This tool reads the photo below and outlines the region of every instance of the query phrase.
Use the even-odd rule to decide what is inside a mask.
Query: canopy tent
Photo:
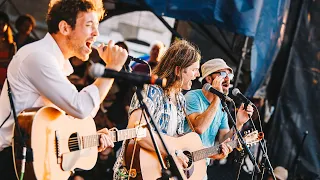
[[[196,23],[201,28],[203,32],[210,36],[211,41],[215,40],[216,48],[224,52],[225,60],[233,67],[241,68],[242,72],[248,72],[251,76],[251,84],[241,90],[247,90],[246,95],[252,97],[256,91],[263,83],[271,65],[278,48],[277,43],[282,22],[283,16],[288,8],[289,0],[213,0],[209,1],[205,0],[169,0],[123,0],[113,1],[103,0],[108,13],[104,20],[116,15],[133,11],[150,10],[161,19],[162,23],[167,23],[160,16],[166,16],[189,22]],[[35,3],[31,0],[4,0],[1,4],[1,8],[6,10],[10,15],[16,17],[20,14],[31,13],[37,20],[37,30],[45,31],[46,26],[44,22],[47,6],[50,0],[42,0]],[[239,42],[238,49],[229,49],[234,45],[226,45],[229,38],[232,43],[235,43],[234,39],[240,35],[246,37],[250,37],[251,42],[254,38],[251,59],[249,61],[250,56],[246,58],[244,63],[249,65],[245,68],[242,67],[241,57],[242,53],[241,50],[245,42],[244,38]],[[210,25],[216,26],[220,29],[218,34],[209,34],[212,30]],[[201,49],[210,58],[214,55]],[[232,37],[227,37],[229,32],[233,32]],[[178,36],[180,35],[173,30],[174,35]],[[251,44],[247,50],[251,50]],[[217,39],[220,36],[224,38]],[[203,59],[204,62],[209,59]],[[241,71],[236,71],[240,74]]]
[[[158,0],[120,0],[118,6],[121,7],[121,13],[136,10],[150,10],[160,17],[165,16],[172,17],[181,20],[192,22],[199,24],[204,24],[208,25],[212,24],[228,31],[254,38],[252,48],[251,63],[251,82],[245,94],[252,97],[257,90],[263,83],[270,69],[273,60],[279,48],[279,44],[277,42],[280,36],[280,29],[282,26],[283,18],[287,11],[290,0],[213,0],[209,1],[203,0],[187,0],[183,1],[179,0],[168,1]],[[237,56],[237,59],[228,55],[226,61],[233,62],[239,69],[243,62],[240,62],[241,54]],[[109,10],[111,15],[116,14],[113,10]],[[222,44],[220,41],[220,49],[225,48]],[[114,11],[118,11],[117,3]],[[211,28],[206,30],[210,32]]]

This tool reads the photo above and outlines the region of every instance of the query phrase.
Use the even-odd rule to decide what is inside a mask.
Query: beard
[[[90,54],[84,53],[84,48],[86,47],[81,46],[81,42],[79,41],[71,35],[67,36],[67,44],[69,48],[73,55],[74,56],[75,56],[79,59],[83,61],[85,61],[89,59],[89,55]]]
[[[227,89],[223,89],[223,93],[226,95],[230,94],[229,93],[229,88]]]

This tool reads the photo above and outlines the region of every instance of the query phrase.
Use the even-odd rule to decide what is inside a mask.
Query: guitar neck
[[[198,161],[209,157],[213,155],[218,154],[220,149],[220,145],[215,145],[217,146],[211,146],[213,147],[206,148],[192,152],[192,156],[194,161]],[[238,140],[234,140],[226,143],[229,144],[232,148],[232,149],[237,147],[238,145]]]
[[[122,141],[128,139],[135,138],[137,135],[136,128],[131,128],[133,129],[128,129],[113,131],[109,131],[110,137],[111,135],[111,140],[114,142]],[[100,135],[98,134],[94,134],[96,135],[83,136],[82,138],[83,148],[87,148],[97,146],[99,146],[100,142]]]

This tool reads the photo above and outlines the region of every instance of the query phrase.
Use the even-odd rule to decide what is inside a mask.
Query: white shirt
[[[169,105],[172,113],[172,117],[170,118],[174,121],[171,121],[168,125],[167,135],[171,136],[175,136],[177,134],[178,122],[176,119],[177,119],[177,109],[176,105],[174,105],[172,101],[169,101]]]
[[[73,69],[68,59],[65,59],[57,44],[50,34],[48,33],[43,39],[24,46],[16,53],[9,65],[7,74],[11,87],[14,102],[17,114],[27,108],[46,106],[54,106],[59,108],[75,118],[84,118],[90,115],[94,116],[99,108],[100,101],[99,90],[95,85],[88,86],[80,92],[78,92],[74,85],[65,77],[72,73]],[[0,129],[0,151],[6,147],[11,146],[12,138],[12,129],[14,122],[12,114],[10,117]],[[11,109],[7,89],[7,83],[5,83],[2,90],[0,98],[0,125],[9,114]]]

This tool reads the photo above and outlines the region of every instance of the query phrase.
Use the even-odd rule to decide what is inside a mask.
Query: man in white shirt
[[[103,4],[101,0],[51,0],[47,16],[48,33],[44,38],[38,41],[27,45],[21,48],[13,58],[9,66],[7,76],[11,87],[16,112],[18,113],[27,108],[52,105],[62,110],[73,117],[81,119],[90,116],[95,116],[101,102],[105,97],[109,90],[114,80],[109,78],[98,78],[93,84],[86,87],[79,93],[66,77],[72,73],[73,69],[68,59],[75,56],[83,60],[87,60],[91,51],[91,46],[99,34],[98,30],[99,20],[103,18],[104,14]],[[12,162],[12,158],[5,154],[10,151],[12,139],[12,129],[14,121],[11,111],[9,99],[7,91],[8,87],[6,82],[3,88],[0,98],[0,171],[2,176],[14,179],[12,172],[13,167]],[[101,58],[105,61],[107,68],[119,71],[122,67],[126,60],[128,55],[126,51],[120,47],[115,45],[113,41],[109,41],[108,46],[100,45],[98,51]],[[104,129],[98,132],[102,134],[100,142],[99,152],[109,147],[113,147],[113,143],[108,135],[108,130]]]

